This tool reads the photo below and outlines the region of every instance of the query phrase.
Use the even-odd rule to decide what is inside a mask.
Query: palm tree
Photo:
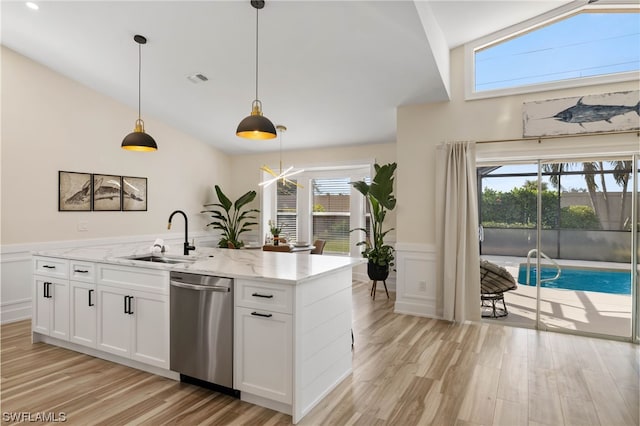
[[[604,161],[596,162],[568,163],[559,163],[543,164],[543,171],[550,174],[550,181],[555,188],[558,188],[560,181],[560,175],[564,172],[581,164],[591,204],[596,216],[602,221],[602,217],[599,210],[599,204],[597,201],[597,193],[600,185],[607,221],[611,222],[611,208],[610,199],[605,178],[606,177]],[[624,229],[626,219],[625,215],[628,195],[628,184],[632,173],[631,161],[610,161],[608,162],[614,171],[613,176],[616,183],[622,187],[620,202],[619,229]],[[600,184],[599,186],[596,177]]]

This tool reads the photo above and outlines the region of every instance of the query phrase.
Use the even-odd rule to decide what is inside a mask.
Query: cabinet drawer
[[[45,257],[34,257],[33,261],[34,273],[39,275],[58,278],[67,279],[68,277],[68,271],[69,261],[64,259],[53,258]]]
[[[236,282],[236,306],[242,306],[244,307],[291,314],[293,310],[293,287],[288,285],[282,285],[256,281],[238,279]]]
[[[150,269],[107,264],[97,264],[97,285],[107,285],[126,289],[148,291],[156,293],[169,294],[169,271]]]
[[[95,283],[96,278],[95,269],[95,264],[87,262],[75,261],[70,261],[70,265],[69,272],[71,281],[72,280],[90,283]]]

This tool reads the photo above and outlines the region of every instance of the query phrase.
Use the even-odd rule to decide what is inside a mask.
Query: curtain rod
[[[597,132],[575,134],[563,135],[556,135],[533,137],[516,138],[508,139],[502,139],[486,140],[476,141],[475,144],[496,143],[508,142],[529,141],[538,141],[539,144],[545,139],[551,139],[570,138],[574,137],[595,136],[611,135],[620,134],[629,134],[636,133],[640,138],[640,130],[627,130],[625,131],[619,131]]]

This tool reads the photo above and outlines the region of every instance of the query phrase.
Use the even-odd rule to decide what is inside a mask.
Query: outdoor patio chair
[[[506,304],[504,300],[504,292],[516,289],[517,285],[513,276],[504,268],[486,260],[480,259],[480,266],[481,288],[481,299],[482,317],[493,318],[504,317],[508,315]],[[496,306],[496,303],[502,301],[503,308]]]

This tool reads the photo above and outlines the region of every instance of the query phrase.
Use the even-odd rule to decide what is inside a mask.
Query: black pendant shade
[[[276,128],[270,120],[262,115],[261,106],[260,101],[254,101],[252,108],[252,113],[241,121],[237,128],[236,135],[244,138],[257,140],[274,139],[277,135]]]
[[[140,92],[141,82],[141,45],[146,44],[147,40],[144,36],[139,35],[135,35],[134,40],[139,46],[139,57],[138,90],[138,118],[135,123],[134,131],[126,136],[122,141],[121,148],[132,151],[139,151],[143,152],[156,151],[158,148],[154,139],[144,131],[144,123],[140,116],[141,116],[140,112],[141,96]]]
[[[133,132],[127,135],[123,140],[121,147],[124,149],[134,151],[156,151],[158,148],[154,139],[144,131],[144,123],[140,119],[136,121],[136,126]]]
[[[258,140],[274,139],[278,136],[274,125],[269,119],[263,116],[261,103],[258,99],[258,17],[258,11],[264,7],[265,3],[263,0],[251,0],[251,4],[256,10],[256,52],[255,56],[256,74],[255,72],[256,80],[255,85],[256,93],[255,99],[252,104],[252,113],[241,121],[237,128],[236,135],[243,138]]]

